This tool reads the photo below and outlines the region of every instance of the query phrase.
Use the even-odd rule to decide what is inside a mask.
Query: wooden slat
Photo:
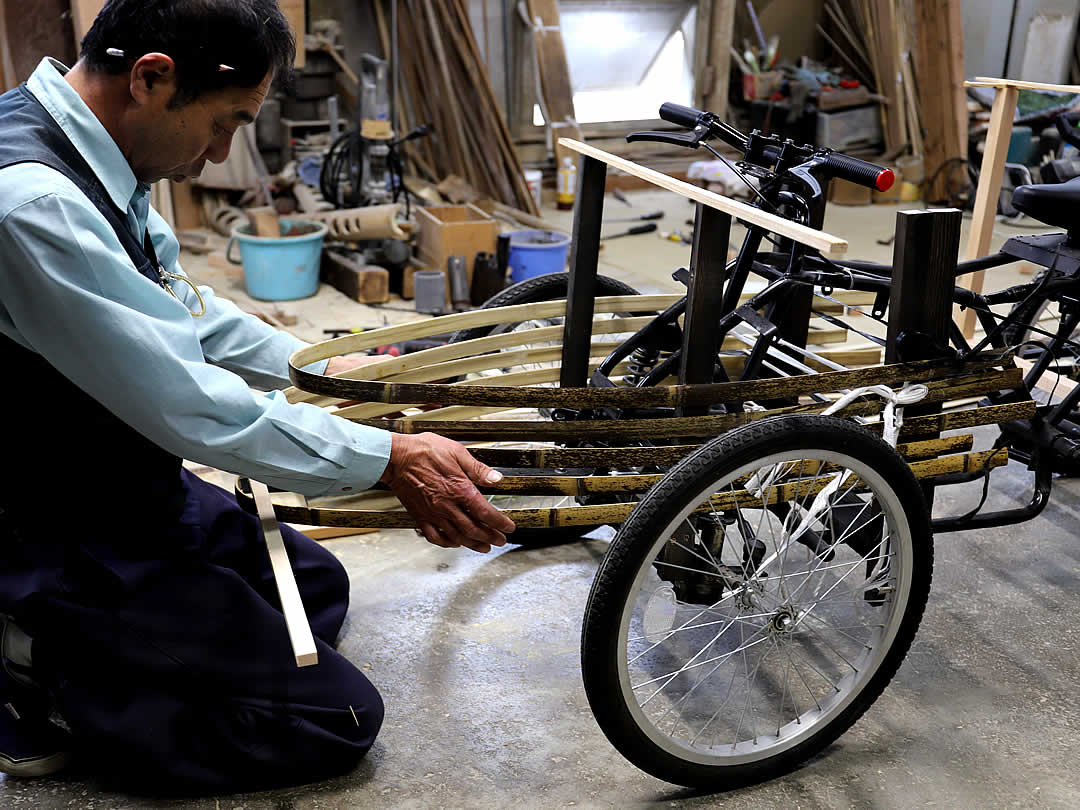
[[[1000,88],[1011,87],[1017,89],[1037,90],[1067,93],[1080,93],[1080,85],[1072,85],[1054,84],[985,77],[977,77],[972,81],[963,82],[965,87],[991,87]]]
[[[495,386],[388,383],[326,377],[291,368],[293,379],[306,390],[341,399],[391,403],[436,403],[442,405],[503,405],[519,407],[689,407],[725,402],[771,399],[826,392],[863,385],[924,381],[982,370],[999,361],[994,357],[969,364],[965,369],[949,368],[947,361],[930,361],[740,382],[624,388],[540,388],[522,387],[509,390]]]
[[[595,526],[623,522],[638,504],[632,503],[533,509],[502,510],[520,528],[534,528],[578,526]],[[383,528],[412,528],[416,525],[408,513],[276,505],[275,509],[279,520],[325,526]],[[943,458],[913,462],[910,466],[917,479],[928,480],[945,475],[998,467],[1008,463],[1008,454],[1003,449],[949,456]],[[778,499],[804,498],[824,489],[832,480],[832,476],[811,482],[794,482],[771,488],[768,503],[775,503]],[[696,511],[742,508],[760,508],[764,502],[743,490],[714,496]],[[859,488],[863,484],[857,477],[853,477],[844,484],[845,489]],[[238,500],[250,503],[250,496],[238,491]]]
[[[527,0],[529,19],[538,27],[533,34],[544,105],[555,142],[556,167],[562,165],[564,157],[570,156],[559,136],[567,136],[578,141],[584,141],[581,129],[576,120],[571,80],[565,46],[560,26],[560,14],[557,0]]]
[[[477,459],[490,466],[506,468],[534,468],[541,469],[595,467],[622,469],[651,465],[670,466],[701,446],[696,444],[651,447],[582,448],[547,447],[537,448],[504,448],[470,447],[469,452]],[[972,433],[935,439],[897,444],[897,449],[906,459],[915,460],[969,450],[973,443]]]
[[[318,663],[318,654],[290,561],[283,540],[267,486],[259,481],[251,481],[250,485],[270,559],[273,574],[297,667],[311,666]]]
[[[950,158],[966,158],[967,122],[966,95],[961,83],[963,79],[963,35],[959,28],[960,0],[921,0],[916,4],[917,12],[918,95],[922,123],[925,130],[923,157],[929,186],[927,200],[933,202],[945,199],[948,180],[948,173],[936,171]]]
[[[969,261],[984,256],[988,252],[994,224],[1012,125],[1018,98],[1018,90],[1014,83],[1009,82],[996,93],[991,113],[991,120],[987,134],[973,209],[973,215],[965,250],[965,260]],[[973,337],[977,318],[975,309],[969,307],[962,315],[962,331],[968,341]],[[977,293],[982,291],[985,271],[979,270],[967,276],[964,282],[968,288]]]
[[[711,29],[708,47],[708,86],[704,88],[704,107],[714,113],[722,120],[727,120],[730,72],[732,61],[730,55],[734,31],[736,0],[713,0],[711,20]],[[700,27],[698,36],[705,36],[705,31]]]
[[[565,300],[552,301],[489,309],[481,309],[397,325],[344,336],[312,345],[296,352],[290,359],[290,363],[297,368],[334,357],[363,351],[380,346],[459,330],[513,323],[536,319],[564,317],[566,304]],[[638,312],[652,312],[667,308],[682,298],[678,293],[665,295],[615,296],[597,298],[594,307],[595,313]],[[336,375],[335,379],[357,379],[363,372],[364,366]],[[295,389],[286,389],[291,402],[310,400]]]
[[[670,177],[662,173],[583,143],[569,139],[560,139],[560,143],[567,148],[598,160],[667,190],[674,192],[695,201],[724,212],[815,249],[833,258],[840,257],[846,252],[848,245],[846,240],[790,221],[746,204]]]
[[[460,440],[489,441],[498,439],[508,441],[649,440],[679,437],[714,436],[738,426],[772,416],[797,413],[819,413],[828,405],[815,403],[761,411],[686,417],[619,420],[615,419],[556,422],[544,420],[501,421],[495,420],[451,421],[427,421],[420,418],[405,420],[353,420],[363,424],[405,434],[413,434],[431,431]],[[928,404],[958,397],[1017,387],[1021,370],[1013,368],[1005,372],[995,371],[967,376],[964,380],[935,380],[927,383],[928,393],[923,403]],[[843,415],[864,415],[876,413],[881,409],[881,401],[853,403],[842,411]],[[759,397],[764,400],[786,396],[782,393]],[[803,375],[814,379],[829,375]],[[781,383],[802,378],[783,378]],[[888,366],[869,369],[876,372]],[[730,383],[731,387],[749,384]],[[783,391],[783,385],[774,390]]]
[[[905,420],[900,433],[900,438],[907,438],[933,432],[937,433],[948,430],[968,428],[981,425],[998,424],[1016,420],[1029,419],[1034,415],[1037,407],[1034,400],[1003,405],[980,407],[964,410],[911,418]]]

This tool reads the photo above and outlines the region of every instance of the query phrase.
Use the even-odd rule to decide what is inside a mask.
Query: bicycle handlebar
[[[671,102],[666,102],[661,105],[659,112],[661,119],[685,128],[692,129],[698,125],[702,118],[706,116],[705,112]]]
[[[886,191],[892,187],[896,177],[891,169],[863,160],[827,150],[817,150],[810,163],[816,168],[823,168],[830,177],[840,178],[877,191]],[[720,138],[733,147],[746,153],[752,139],[721,120],[715,114],[670,102],[664,102],[659,111],[661,119],[688,129],[706,128],[709,134]],[[778,144],[763,146],[760,152],[762,157],[775,163],[780,157],[783,148]]]
[[[892,170],[867,161],[834,152],[828,152],[823,159],[826,166],[830,169],[833,176],[879,191],[887,191],[892,187],[895,180],[895,176]]]

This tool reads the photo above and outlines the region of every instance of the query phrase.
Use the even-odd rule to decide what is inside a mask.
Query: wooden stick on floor
[[[279,526],[267,486],[251,479],[250,484],[271,562],[272,569],[297,666],[304,667],[318,664],[318,656],[314,640]]]

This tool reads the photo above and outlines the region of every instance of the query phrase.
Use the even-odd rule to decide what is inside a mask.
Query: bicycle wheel
[[[563,272],[535,277],[508,287],[485,302],[483,309],[541,302],[567,297],[570,274]],[[593,527],[560,527],[556,528],[520,528],[507,538],[510,543],[527,546],[541,546],[575,541],[592,531]],[[454,343],[514,331],[522,331],[561,324],[564,319],[556,317],[461,330],[452,334],[449,342]],[[570,496],[557,498],[534,496],[503,496],[498,504],[505,509],[549,508],[573,505],[574,499]],[[639,295],[634,288],[613,278],[597,275],[597,296],[624,295]],[[526,343],[524,347],[539,348],[559,345],[557,340],[543,343]],[[585,469],[565,470],[568,475],[587,475],[593,471]],[[540,416],[550,418],[549,409],[539,409]],[[541,363],[519,368],[523,370],[539,368]],[[557,366],[558,362],[549,362],[542,365]],[[501,370],[495,369],[489,373],[499,375]]]
[[[531,278],[508,287],[486,301],[482,308],[492,308],[556,300],[567,296],[569,284],[569,273],[561,272]],[[596,295],[601,296],[626,295],[638,295],[637,290],[621,281],[599,274],[596,279]],[[454,343],[512,330],[513,325],[499,325],[460,330],[451,335],[449,342]],[[544,321],[544,325],[561,322],[562,318]]]
[[[601,728],[613,745],[636,766],[662,779],[691,787],[733,787],[778,775],[827,746],[860,717],[894,675],[918,628],[931,583],[933,551],[928,511],[917,480],[893,448],[855,424],[830,416],[781,416],[736,429],[694,451],[653,487],[618,532],[599,568],[586,607],[582,639],[582,671],[589,703]]]

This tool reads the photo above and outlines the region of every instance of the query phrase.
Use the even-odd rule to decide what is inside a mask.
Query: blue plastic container
[[[517,283],[534,277],[565,271],[571,238],[565,234],[544,230],[524,230],[511,233],[508,263],[512,283]]]
[[[274,301],[298,299],[313,296],[318,289],[322,247],[327,228],[325,223],[306,222],[297,220],[281,219],[279,223],[282,237],[278,239],[254,236],[250,224],[239,225],[234,228],[226,250],[226,258],[234,264],[243,265],[246,290],[252,298]],[[239,243],[241,260],[234,258],[232,253],[233,243]]]

